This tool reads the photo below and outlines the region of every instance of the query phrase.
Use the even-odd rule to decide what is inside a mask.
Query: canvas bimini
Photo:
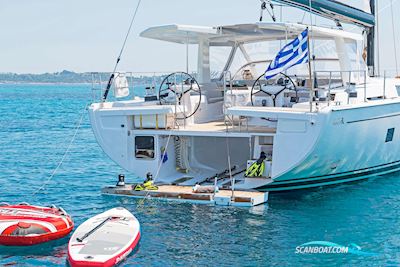
[[[278,22],[256,22],[258,23],[207,27],[180,25],[168,25],[149,28],[141,33],[142,37],[180,44],[196,46],[198,53],[197,71],[193,74],[183,70],[164,75],[153,91],[150,86],[145,97],[129,96],[123,100],[94,102],[89,108],[90,120],[96,139],[106,154],[119,165],[128,171],[143,178],[152,174],[156,184],[179,186],[210,185],[216,184],[221,188],[238,190],[277,191],[300,189],[347,182],[400,170],[400,111],[399,84],[397,79],[379,76],[367,70],[364,46],[364,36],[339,29]],[[285,45],[299,37],[308,28],[307,42],[311,61],[306,60],[266,80],[265,71]],[[129,86],[123,77],[123,86],[115,86],[116,95],[126,95]],[[127,73],[116,73],[115,76],[126,77]]]

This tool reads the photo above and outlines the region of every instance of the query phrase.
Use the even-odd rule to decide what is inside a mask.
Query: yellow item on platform
[[[143,185],[145,188],[153,185],[153,181],[151,180],[147,181],[146,180],[143,184]]]
[[[145,187],[145,190],[157,190],[158,188],[159,187],[155,186],[153,181],[151,180],[147,181],[142,185]]]
[[[136,191],[141,191],[145,189],[143,186],[144,185],[138,184],[134,187],[135,192]]]
[[[261,163],[261,164],[256,161],[247,169],[245,173],[245,177],[262,177],[263,174],[265,169],[265,164],[263,160]]]
[[[137,184],[134,188],[135,191],[152,190],[158,190],[158,186],[155,186],[153,181],[151,180],[147,181],[146,181],[142,184]]]

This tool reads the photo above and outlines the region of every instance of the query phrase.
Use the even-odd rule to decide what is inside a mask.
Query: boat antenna
[[[105,102],[106,100],[113,81],[115,75],[114,74],[120,61],[128,38],[134,21],[141,2],[141,0],[138,0],[138,2],[134,12],[126,35],[119,54],[116,61],[113,71],[110,76],[107,86],[102,98],[102,102]]]
[[[271,17],[274,22],[276,22],[276,18],[274,12],[274,6],[271,1],[267,0],[269,1],[264,0],[260,0],[261,4],[260,10],[260,14],[259,21],[262,22],[263,20],[263,16],[264,10],[268,10],[267,11]],[[267,2],[270,5],[271,11],[268,9],[267,8]]]

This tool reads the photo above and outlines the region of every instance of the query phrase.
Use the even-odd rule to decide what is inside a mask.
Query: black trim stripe
[[[400,169],[400,163],[392,166],[389,166],[382,168],[372,170],[356,173],[358,171],[353,171],[353,174],[343,175],[343,176],[327,178],[309,181],[299,181],[291,182],[292,180],[287,183],[283,184],[278,182],[273,182],[270,184],[259,187],[254,189],[262,191],[271,191],[269,190],[278,191],[291,190],[292,187],[300,187],[304,188],[307,187],[320,186],[324,184],[346,182],[346,180],[352,181],[354,180],[367,178],[367,176],[377,175],[385,173],[392,172],[396,171]]]
[[[352,174],[356,172],[361,172],[386,166],[395,164],[400,163],[400,160],[396,160],[398,161],[395,161],[388,163],[377,165],[370,167],[363,168],[355,170],[330,174],[315,176],[306,177],[300,178],[295,178],[285,181],[277,181],[275,182],[281,184],[286,183],[292,183],[292,181],[297,180],[295,181],[304,180],[310,180],[322,178],[326,177],[335,178],[335,177],[347,174]]]

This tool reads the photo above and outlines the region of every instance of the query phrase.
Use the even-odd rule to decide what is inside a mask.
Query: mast
[[[372,26],[368,28],[367,33],[367,62],[368,72],[369,76],[375,76],[375,26]],[[375,18],[375,0],[370,0],[370,5],[371,13]]]

